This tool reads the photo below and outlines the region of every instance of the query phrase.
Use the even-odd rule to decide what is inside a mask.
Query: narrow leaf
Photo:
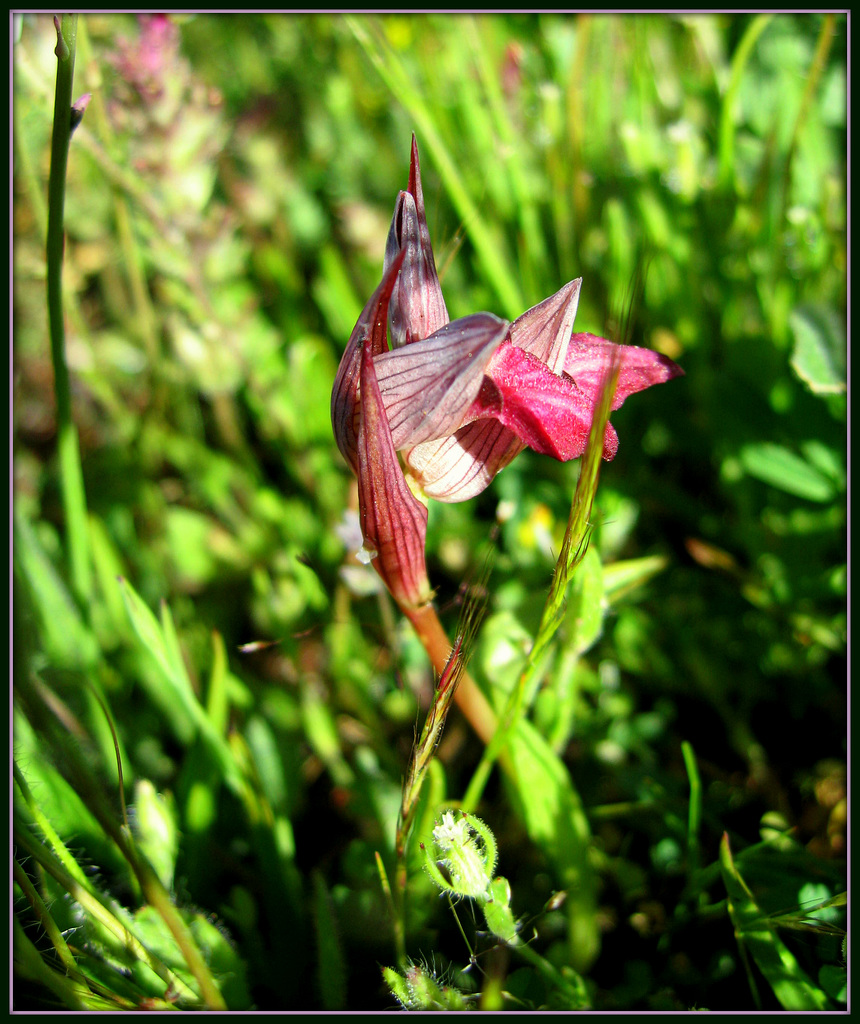
[[[527,719],[521,719],[509,739],[508,750],[510,770],[504,776],[512,783],[513,795],[529,836],[544,852],[553,866],[560,886],[569,892],[565,906],[568,916],[568,958],[577,971],[585,971],[598,955],[600,946],[596,908],[596,882],[589,859],[590,831],[585,813],[566,766]]]
[[[744,446],[739,453],[741,464],[749,475],[782,491],[811,501],[823,503],[831,500],[835,494],[834,483],[818,469],[800,456],[780,445],[764,442]]]
[[[832,1008],[824,992],[810,981],[788,949],[779,938],[772,923],[759,907],[734,862],[727,837],[724,833],[720,848],[720,861],[724,883],[728,894],[728,907],[738,943],[749,951],[783,1008],[787,1010],[824,1010]]]

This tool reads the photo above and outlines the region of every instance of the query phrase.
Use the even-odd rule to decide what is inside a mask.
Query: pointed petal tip
[[[614,359],[620,360],[621,367],[613,409],[617,409],[629,395],[685,374],[683,369],[666,355],[648,348],[617,344],[599,336],[588,333],[573,333],[564,363],[564,372],[575,380],[581,390],[594,396],[599,388],[606,372]]]
[[[421,181],[419,155],[416,136],[413,131],[412,138],[410,160],[410,170],[408,184],[408,190],[414,197],[419,210],[420,216],[424,218],[423,201],[423,193]]]
[[[686,376],[685,370],[670,358],[661,353],[661,359],[667,367],[668,377],[667,379],[672,379],[678,377]]]
[[[675,378],[685,376],[685,372],[682,367],[669,357],[663,353],[656,350],[642,349],[643,352],[649,352],[653,359],[654,366],[653,371],[655,378],[652,383],[663,383]]]
[[[582,279],[578,278],[569,282],[556,292],[522,314],[512,325],[513,344],[530,352],[546,363],[554,373],[560,373],[564,367],[578,305]]]

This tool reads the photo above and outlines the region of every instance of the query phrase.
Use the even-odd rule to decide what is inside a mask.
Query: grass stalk
[[[690,795],[688,815],[687,846],[689,869],[689,874],[693,874],[700,866],[699,832],[701,823],[702,809],[702,787],[695,756],[692,745],[685,740],[682,744],[682,754],[690,785]]]
[[[821,78],[826,65],[836,30],[836,17],[834,13],[829,13],[824,17],[812,62],[810,66],[787,154],[783,171],[782,196],[782,210],[781,225],[785,222],[789,204],[791,188],[791,170],[801,131],[808,117],[814,96],[820,84]]]
[[[591,512],[597,489],[605,433],[617,381],[619,366],[613,366],[610,370],[596,405],[588,442],[582,458],[579,478],[574,494],[562,549],[557,563],[536,636],[525,668],[509,699],[499,727],[488,743],[464,798],[464,807],[469,810],[475,807],[485,786],[494,762],[506,745],[516,726],[528,709],[539,681],[543,676],[552,642],[563,618],[565,591],[587,550]]]
[[[103,831],[116,845],[133,873],[144,900],[158,912],[177,944],[188,967],[198,984],[203,1002],[208,1009],[226,1009],[226,1004],[199,947],[168,892],[136,845],[128,829],[117,824],[113,810],[76,744],[71,742],[61,724],[56,721],[47,689],[40,684],[30,688],[19,690],[19,698],[31,723],[46,739],[48,749],[61,750],[73,784],[90,809]],[[101,901],[101,897],[87,884],[73,877],[46,848],[29,837],[23,824],[16,831],[16,841],[44,866],[76,900],[123,940],[127,929]],[[143,947],[140,943],[138,951],[143,957]]]
[[[732,177],[734,170],[734,108],[746,64],[758,39],[772,18],[774,14],[760,14],[751,21],[738,46],[732,59],[730,80],[723,101],[720,120],[718,174],[719,183],[722,189],[728,192],[733,191]]]
[[[418,609],[402,608],[410,620],[435,670],[440,676],[444,673],[452,651],[452,646],[432,604],[427,604]],[[497,729],[497,718],[491,706],[469,674],[465,670],[461,673],[454,699],[476,733],[485,744],[490,744]]]
[[[50,914],[42,899],[19,862],[16,859],[13,863],[13,875],[15,883],[20,887],[55,950],[66,973],[71,979],[85,985],[86,981],[83,975],[79,972],[73,955],[56,923]]]
[[[78,599],[86,603],[91,592],[92,573],[90,560],[86,502],[78,436],[72,417],[70,381],[66,358],[62,284],[62,270],[64,250],[64,217],[66,177],[71,129],[72,94],[76,45],[77,15],[63,15],[61,24],[56,17],[58,63],[56,84],[49,183],[46,255],[48,316],[57,414],[57,432],[63,506],[67,537],[67,552],[73,588]]]

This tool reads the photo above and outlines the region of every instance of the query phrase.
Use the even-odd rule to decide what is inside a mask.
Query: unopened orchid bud
[[[449,318],[439,282],[426,219],[418,158],[417,143],[413,134],[408,190],[399,194],[386,245],[383,275],[400,252],[405,256],[390,308],[391,347],[395,349],[428,337],[448,323]]]

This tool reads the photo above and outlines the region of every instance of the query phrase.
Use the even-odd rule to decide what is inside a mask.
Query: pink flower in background
[[[138,21],[140,30],[138,38],[134,41],[120,40],[118,44],[119,53],[114,59],[115,66],[124,79],[136,88],[143,97],[158,97],[163,89],[166,76],[173,71],[179,48],[179,31],[177,25],[165,14],[139,14]]]

